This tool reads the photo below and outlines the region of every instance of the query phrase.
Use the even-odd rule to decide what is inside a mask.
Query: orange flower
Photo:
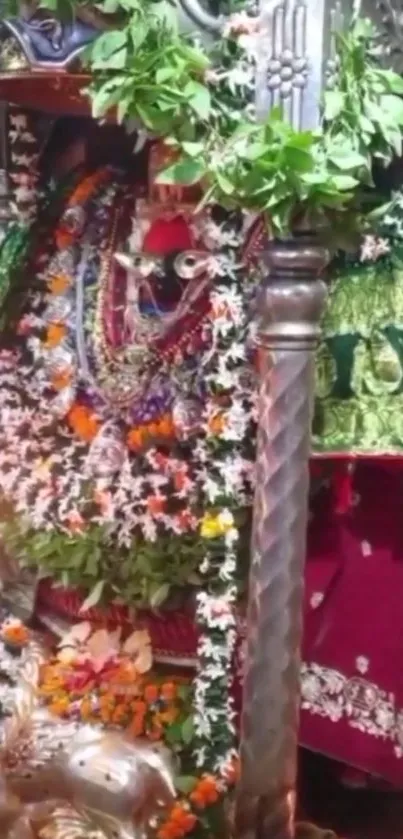
[[[136,699],[138,700],[133,701],[132,704],[132,708],[135,714],[141,715],[145,715],[147,711],[147,706],[146,702]]]
[[[159,495],[153,495],[148,497],[147,502],[147,507],[149,512],[153,515],[158,515],[163,513],[165,509],[166,501],[165,496]]]
[[[51,384],[53,388],[57,391],[62,390],[70,384],[72,379],[72,370],[67,369],[60,373],[54,375],[51,380]]]
[[[60,295],[64,293],[70,285],[70,279],[65,275],[55,275],[48,283],[48,287],[51,294]]]
[[[85,406],[76,404],[71,408],[67,415],[67,420],[71,428],[79,437],[87,442],[91,442],[97,434],[100,426],[95,414],[90,409]]]
[[[127,433],[127,444],[130,449],[137,450],[143,446],[144,442],[144,435],[142,429],[133,429]]]
[[[193,814],[188,812],[185,816],[182,823],[182,824],[186,834],[187,833],[193,830],[197,822],[197,817]]]
[[[135,666],[132,661],[122,661],[116,669],[109,674],[109,679],[113,684],[120,685],[129,685],[135,690],[134,682],[136,681],[138,673]]]
[[[77,203],[83,203],[86,199],[90,197],[95,188],[105,179],[106,173],[106,169],[101,169],[83,179],[74,191],[69,202],[69,205],[73,205]]]
[[[52,348],[57,346],[62,341],[65,336],[67,331],[65,326],[58,322],[49,324],[47,331],[45,343],[48,348]]]
[[[197,817],[192,813],[184,806],[181,803],[175,804],[170,813],[168,821],[176,824],[182,827],[183,832],[188,832],[193,829],[197,821]]]
[[[159,690],[155,684],[147,684],[144,689],[144,697],[145,701],[149,704],[153,704],[158,700],[159,696]]]
[[[113,709],[108,706],[107,706],[100,708],[100,713],[99,711],[101,721],[106,724],[110,723],[112,721],[113,715]]]
[[[223,431],[226,425],[226,419],[225,414],[221,412],[216,414],[209,419],[208,424],[208,428],[211,434],[219,436]]]
[[[46,695],[52,695],[53,694],[62,687],[62,681],[60,677],[52,677],[54,678],[49,677],[47,680],[42,683],[39,689],[41,694]]]
[[[87,697],[85,697],[81,703],[80,709],[80,713],[82,720],[86,722],[87,721],[91,718],[92,714],[92,709],[91,700]]]
[[[193,803],[202,808],[217,801],[219,797],[219,792],[215,778],[212,776],[206,775],[196,785],[195,790],[191,793],[190,798]]]
[[[196,790],[194,790],[190,795],[189,797],[192,803],[196,806],[200,808],[204,808],[205,805],[204,796]]]
[[[69,708],[70,702],[69,697],[63,695],[58,698],[55,698],[48,706],[48,710],[52,713],[58,716],[62,716],[66,713]]]
[[[165,437],[169,437],[173,435],[175,430],[174,425],[172,419],[169,415],[165,415],[158,424],[158,434]]]
[[[193,830],[197,822],[197,818],[193,813],[189,812],[188,808],[180,803],[176,803],[173,807],[169,814],[165,823],[160,829],[157,834],[158,839],[178,839]]]
[[[135,714],[129,726],[129,733],[134,737],[140,737],[144,732],[144,716],[141,714]]]
[[[162,684],[161,689],[161,698],[166,701],[171,701],[175,699],[177,695],[177,688],[174,682],[167,682]]]
[[[178,715],[178,711],[175,707],[171,707],[166,710],[159,713],[155,715],[154,720],[158,725],[168,725],[174,723]]]
[[[59,250],[64,250],[69,247],[70,247],[74,239],[73,235],[70,231],[66,229],[61,227],[60,229],[56,231],[55,236],[56,245]]]
[[[0,634],[2,639],[7,643],[23,646],[29,641],[29,631],[23,624],[18,621],[2,626]]]
[[[128,714],[128,709],[126,705],[122,703],[123,704],[118,704],[113,712],[112,717],[112,722],[115,724],[121,724],[126,718]]]

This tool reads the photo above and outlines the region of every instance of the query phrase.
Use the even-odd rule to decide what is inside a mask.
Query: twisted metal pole
[[[310,433],[314,380],[314,353],[320,333],[320,320],[326,297],[326,288],[320,276],[327,261],[327,252],[307,239],[283,243],[273,243],[268,254],[269,277],[261,292],[257,337],[260,385],[256,477],[247,623],[247,640],[241,742],[241,776],[235,808],[235,836],[239,839],[291,839],[295,834],[294,810],[296,787],[300,653],[302,626],[302,605],[308,495],[308,462],[310,450]]]

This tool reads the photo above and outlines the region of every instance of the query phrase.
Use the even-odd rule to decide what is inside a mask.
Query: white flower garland
[[[221,251],[217,261],[216,281],[211,294],[210,328],[211,348],[204,355],[204,372],[207,396],[204,420],[204,435],[198,446],[204,515],[201,524],[201,535],[206,541],[206,553],[200,569],[206,588],[198,594],[196,619],[200,631],[198,649],[198,671],[195,681],[194,707],[195,743],[195,757],[198,768],[224,776],[234,758],[236,737],[232,692],[233,658],[236,639],[236,611],[237,591],[236,580],[239,534],[233,511],[251,502],[250,486],[251,462],[244,455],[245,440],[252,434],[251,424],[253,415],[247,353],[247,344],[246,279],[240,263],[239,249],[244,237],[243,231],[229,239],[227,228],[223,226],[220,237],[217,230],[211,238],[221,242]]]

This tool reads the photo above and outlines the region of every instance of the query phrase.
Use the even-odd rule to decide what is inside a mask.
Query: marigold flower
[[[208,422],[208,428],[211,434],[218,436],[221,435],[226,425],[226,417],[224,413],[220,412],[211,417]]]
[[[112,717],[112,722],[115,724],[121,724],[127,717],[128,713],[128,709],[126,705],[122,703],[123,704],[118,704],[113,712]]]
[[[190,794],[190,799],[193,803],[202,808],[206,807],[209,804],[215,803],[219,797],[219,792],[216,780],[213,776],[206,775],[197,784],[194,791]]]
[[[159,696],[159,690],[155,684],[147,684],[144,689],[144,698],[147,703],[152,704],[158,700]]]
[[[88,408],[82,405],[76,404],[70,410],[67,415],[67,421],[74,432],[82,439],[87,442],[91,442],[98,432],[100,425],[96,415]]]
[[[140,737],[144,732],[144,715],[140,714],[135,714],[130,724],[128,729],[130,734],[134,737]]]
[[[139,715],[145,715],[147,711],[147,703],[142,700],[136,699],[138,700],[133,701],[132,704],[132,708],[135,713]]]
[[[171,701],[176,698],[177,694],[177,687],[174,682],[166,682],[161,685],[161,698],[167,701]]]
[[[60,344],[66,335],[67,330],[64,324],[55,322],[48,325],[45,341],[46,346],[49,348],[53,348]]]
[[[64,293],[70,285],[71,283],[70,279],[65,275],[60,274],[53,277],[48,283],[48,287],[51,294],[56,295],[60,295]]]
[[[129,431],[126,438],[128,447],[134,450],[139,450],[143,446],[144,442],[144,435],[142,429],[136,428]]]
[[[74,239],[73,235],[70,231],[65,228],[60,227],[55,234],[55,238],[56,244],[59,250],[64,250],[69,247],[70,247]]]
[[[51,384],[54,390],[58,391],[62,390],[70,384],[72,379],[72,371],[67,369],[60,373],[54,375],[51,380]]]
[[[158,424],[158,435],[165,437],[169,437],[173,435],[175,430],[174,425],[172,419],[168,414],[162,418]]]
[[[90,698],[86,697],[81,701],[80,712],[80,716],[83,721],[89,721],[92,715],[92,706]]]
[[[68,711],[70,704],[70,699],[67,695],[65,696],[61,696],[53,700],[48,706],[48,710],[52,713],[57,716],[62,716]]]
[[[157,724],[168,725],[172,724],[176,719],[178,715],[178,711],[175,707],[171,707],[166,710],[162,711],[155,715],[154,719]]]
[[[168,824],[175,824],[181,827],[184,833],[190,832],[194,827],[197,821],[197,817],[192,813],[190,812],[188,808],[180,803],[176,803],[169,814],[168,820]]]
[[[11,623],[4,623],[0,630],[0,637],[7,643],[19,646],[23,646],[29,641],[29,632],[22,622],[16,620]]]
[[[178,839],[183,836],[192,831],[198,820],[196,816],[190,812],[188,808],[180,803],[176,803],[170,812],[165,823],[160,828],[156,836],[160,839]]]

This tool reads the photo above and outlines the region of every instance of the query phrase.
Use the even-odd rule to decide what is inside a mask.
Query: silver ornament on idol
[[[115,424],[111,423],[106,423],[101,428],[92,442],[90,448],[87,460],[88,467],[92,474],[98,477],[109,477],[117,473],[122,467],[126,454],[126,450],[122,434]]]

